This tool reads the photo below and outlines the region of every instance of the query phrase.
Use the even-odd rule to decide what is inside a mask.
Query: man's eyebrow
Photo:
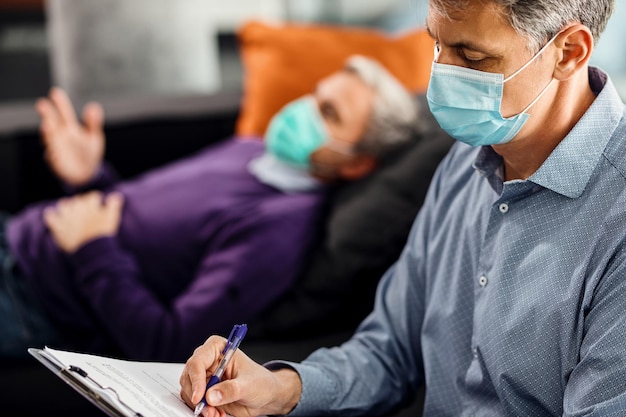
[[[446,46],[448,46],[457,49],[465,49],[483,53],[487,54],[493,57],[498,57],[502,55],[493,51],[488,50],[481,46],[477,44],[470,41],[460,41]],[[442,42],[436,38],[426,22],[425,29],[428,35],[439,43]]]

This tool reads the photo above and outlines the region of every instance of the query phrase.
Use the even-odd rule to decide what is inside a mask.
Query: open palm
[[[96,103],[91,103],[85,106],[82,116],[83,124],[78,120],[72,104],[66,93],[61,88],[53,88],[48,97],[39,99],[36,104],[36,109],[41,118],[40,128],[42,140],[45,150],[45,157],[53,172],[63,181],[72,186],[80,186],[85,184],[93,178],[101,164],[105,148],[105,140],[103,128],[104,114],[102,107]]]

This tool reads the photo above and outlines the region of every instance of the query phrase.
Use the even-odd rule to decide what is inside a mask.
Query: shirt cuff
[[[274,360],[263,364],[266,368],[273,371],[281,369],[290,368],[298,373],[302,382],[302,391],[300,399],[294,408],[287,416],[291,416],[295,417],[299,416],[322,415],[328,413],[328,403],[334,403],[337,390],[332,380],[327,377],[318,367],[294,362]]]

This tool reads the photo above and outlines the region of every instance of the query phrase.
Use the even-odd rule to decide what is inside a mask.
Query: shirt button
[[[500,212],[504,214],[508,212],[509,210],[509,205],[507,203],[503,203],[499,205],[499,208]]]
[[[472,351],[472,353],[474,358],[478,358],[478,352],[477,348],[473,348]]]
[[[487,285],[488,281],[487,277],[483,275],[479,279],[479,284],[481,287],[485,287]]]

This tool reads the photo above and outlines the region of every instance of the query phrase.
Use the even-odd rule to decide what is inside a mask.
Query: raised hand
[[[61,88],[52,88],[47,98],[41,98],[36,101],[35,108],[41,118],[40,129],[43,144],[45,148],[45,159],[57,177],[69,185],[78,187],[87,183],[94,177],[102,161],[105,148],[105,140],[103,128],[104,112],[101,106],[96,103],[90,103],[85,106],[82,116],[83,124],[78,120],[72,104],[66,93]]]

